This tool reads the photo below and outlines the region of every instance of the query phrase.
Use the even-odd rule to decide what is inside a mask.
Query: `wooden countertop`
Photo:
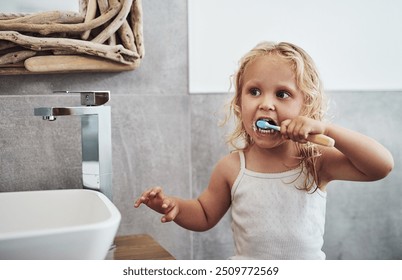
[[[174,260],[175,258],[159,244],[151,237],[148,235],[143,234],[141,235],[119,236],[115,238],[115,243],[116,247],[112,253],[111,259],[118,260]]]

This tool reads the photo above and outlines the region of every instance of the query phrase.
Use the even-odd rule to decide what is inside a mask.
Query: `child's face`
[[[255,122],[259,119],[263,118],[273,120],[271,121],[280,127],[281,122],[287,119],[292,119],[300,114],[303,104],[304,98],[303,94],[297,87],[294,73],[289,62],[276,55],[271,54],[264,56],[258,57],[247,66],[243,79],[243,85],[241,89],[241,108],[242,122],[247,132],[258,146],[269,148],[278,145],[284,142],[279,132],[269,133],[263,133],[255,128]]]

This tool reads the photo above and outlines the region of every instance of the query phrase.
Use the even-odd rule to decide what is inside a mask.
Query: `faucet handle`
[[[102,105],[106,103],[110,100],[110,91],[52,91],[55,93],[79,93],[81,96],[81,105],[88,106],[97,106]]]

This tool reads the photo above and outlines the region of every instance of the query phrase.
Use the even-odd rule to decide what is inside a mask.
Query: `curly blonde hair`
[[[316,120],[323,120],[326,109],[326,99],[324,95],[322,84],[315,64],[310,56],[301,48],[293,44],[286,42],[275,43],[273,42],[262,42],[257,45],[240,59],[238,71],[232,76],[235,93],[229,104],[229,112],[227,119],[234,115],[235,127],[233,131],[228,137],[227,142],[233,146],[236,150],[244,150],[248,148],[253,141],[251,137],[247,133],[242,122],[241,109],[241,94],[244,74],[249,64],[257,58],[262,56],[271,55],[276,55],[290,62],[296,77],[296,84],[304,96],[304,103],[300,114]],[[295,143],[299,153],[300,165],[302,169],[307,168],[307,175],[304,184],[303,189],[309,191],[313,188],[314,184],[319,185],[319,179],[317,174],[316,161],[320,154],[316,145],[309,143],[305,144]]]

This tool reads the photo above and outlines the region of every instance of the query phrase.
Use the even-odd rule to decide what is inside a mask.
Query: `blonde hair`
[[[235,127],[232,133],[231,133],[226,141],[238,150],[244,150],[248,148],[253,141],[246,131],[242,122],[241,109],[241,94],[243,83],[243,77],[248,65],[258,57],[269,55],[275,55],[289,61],[295,74],[297,87],[304,94],[304,103],[300,114],[316,120],[323,120],[326,109],[326,102],[320,78],[316,67],[311,57],[301,48],[293,44],[285,42],[276,43],[270,42],[261,42],[241,58],[239,62],[239,67],[233,76],[233,84],[235,88],[235,94],[229,104],[229,113],[227,117],[228,120],[233,113],[235,122]],[[306,144],[295,143],[299,153],[300,164],[302,167],[302,173],[304,166],[307,170],[307,175],[303,188],[310,192],[314,184],[319,185],[316,164],[316,160],[320,155],[318,148],[314,145],[310,143]],[[239,146],[239,141],[243,143]]]

